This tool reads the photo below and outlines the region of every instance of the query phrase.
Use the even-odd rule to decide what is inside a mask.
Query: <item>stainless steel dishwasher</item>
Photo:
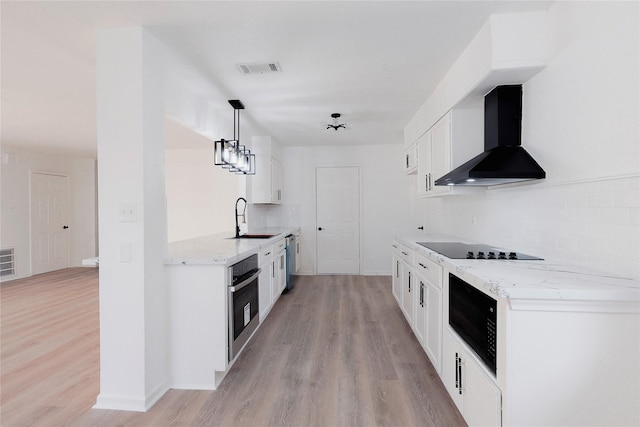
[[[286,290],[290,290],[294,285],[295,280],[297,276],[291,273],[295,272],[296,258],[296,238],[294,234],[290,234],[285,237],[286,243]]]

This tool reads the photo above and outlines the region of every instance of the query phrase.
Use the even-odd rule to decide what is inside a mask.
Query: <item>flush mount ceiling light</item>
[[[239,136],[239,124],[240,110],[244,109],[244,105],[238,100],[228,100],[229,104],[234,108],[234,135],[233,140],[228,140],[222,139],[214,142],[214,164],[221,166],[236,174],[255,175],[255,155],[250,152],[245,146],[240,145]]]
[[[327,129],[333,129],[336,131],[341,128],[346,129],[348,129],[349,124],[345,123],[339,123],[339,119],[342,115],[339,113],[332,113],[331,116],[333,120],[333,124],[327,124],[326,130]]]

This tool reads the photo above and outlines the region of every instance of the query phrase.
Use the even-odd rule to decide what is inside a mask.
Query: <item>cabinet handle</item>
[[[420,282],[420,306],[423,307],[424,307],[424,284],[421,280]]]
[[[271,254],[271,252],[268,252],[263,255],[266,256],[267,256]]]
[[[392,247],[396,249],[398,248],[397,245],[393,244],[392,243]]]
[[[429,186],[428,190],[431,191],[432,189],[432,185],[431,180],[432,182],[431,173],[429,173],[428,176]]]
[[[460,390],[460,382],[458,376],[458,353],[456,353],[456,367],[455,365],[456,371],[456,390]]]
[[[408,275],[408,291],[410,294],[411,290],[411,273],[409,270]]]
[[[419,267],[420,266],[423,268],[428,270],[429,268],[425,265],[421,263],[419,263]]]
[[[409,154],[406,154],[406,167],[408,170],[409,166]]]
[[[458,357],[457,362],[457,368],[458,386],[459,394],[462,395],[463,393],[463,385],[462,370],[462,366],[463,362],[461,358],[462,357]]]
[[[425,191],[428,191],[429,189],[429,174],[425,175]]]
[[[399,261],[396,261],[396,278],[399,278]]]
[[[272,261],[272,278],[275,278],[275,262]]]
[[[403,251],[401,253],[406,256],[408,256],[408,253]]]

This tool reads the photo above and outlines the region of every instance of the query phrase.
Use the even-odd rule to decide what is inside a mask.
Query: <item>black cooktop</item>
[[[457,242],[416,242],[420,245],[443,255],[451,259],[474,259],[497,260],[543,260],[540,258],[513,251],[508,251],[481,244],[468,244]]]

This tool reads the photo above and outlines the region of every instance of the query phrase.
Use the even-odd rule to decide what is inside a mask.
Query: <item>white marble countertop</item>
[[[585,304],[608,302],[623,307],[623,311],[640,312],[640,281],[608,274],[586,268],[556,263],[546,260],[534,260],[528,261],[451,259],[417,244],[417,242],[456,241],[460,240],[422,233],[409,236],[395,236],[397,241],[418,253],[445,267],[452,273],[475,286],[499,297],[508,298],[511,304],[518,304],[523,300],[554,301],[579,301]],[[530,309],[536,309],[529,301]]]
[[[266,239],[234,239],[234,233],[220,233],[168,243],[168,254],[165,260],[165,265],[215,265],[228,266],[257,252],[262,248],[272,245],[284,237],[297,231],[299,227],[268,228],[257,230],[252,230],[250,234],[273,234],[273,237]]]

